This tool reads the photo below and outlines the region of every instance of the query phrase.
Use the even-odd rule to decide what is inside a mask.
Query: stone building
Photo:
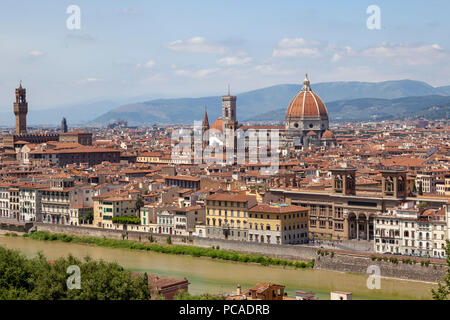
[[[333,182],[332,190],[311,190],[276,188],[271,188],[270,192],[286,203],[305,207],[310,209],[309,218],[309,239],[318,239],[347,240],[353,239],[364,240],[374,240],[374,220],[377,214],[396,207],[406,200],[420,200],[412,197],[408,197],[409,193],[406,183],[406,170],[382,170],[381,190],[371,191],[356,191],[356,168],[336,168],[331,170]],[[430,198],[421,198],[420,201],[425,201],[433,207],[438,208],[445,204],[445,200]]]

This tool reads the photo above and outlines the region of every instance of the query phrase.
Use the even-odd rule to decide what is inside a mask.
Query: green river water
[[[237,284],[246,289],[253,286],[257,283],[269,281],[286,286],[286,290],[289,296],[294,297],[296,290],[309,291],[315,292],[318,299],[329,299],[332,290],[353,292],[353,299],[431,299],[431,289],[435,284],[417,281],[413,281],[385,278],[381,279],[381,290],[371,290],[367,288],[366,283],[368,275],[309,269],[298,269],[276,266],[264,266],[253,264],[217,260],[208,258],[202,258],[126,249],[110,248],[71,243],[55,242],[47,242],[18,237],[7,237],[0,235],[0,246],[19,250],[29,258],[41,251],[50,259],[55,259],[70,254],[81,258],[88,255],[94,258],[117,262],[125,268],[130,270],[181,278],[185,277],[190,281],[189,292],[193,294],[204,293],[224,293],[235,291]]]

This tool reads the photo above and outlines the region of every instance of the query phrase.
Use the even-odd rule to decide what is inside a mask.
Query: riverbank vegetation
[[[4,248],[0,246],[0,300],[123,300],[150,300],[150,293],[147,276],[131,276],[131,272],[125,270],[119,265],[101,260],[97,261],[87,257],[81,260],[70,255],[50,262],[42,253],[34,258],[28,259],[18,251]],[[69,289],[70,277],[74,275],[73,271],[68,273],[69,266],[75,266],[79,268],[80,282],[80,287]]]
[[[220,295],[214,295],[206,293],[207,294],[194,295],[187,292],[183,290],[181,290],[174,296],[174,300],[225,300],[225,297]]]
[[[244,262],[249,263],[257,263],[265,266],[272,265],[277,265],[298,268],[310,268],[314,267],[314,260],[307,262],[293,261],[268,257],[257,254],[249,254],[213,248],[206,248],[184,245],[169,244],[165,245],[153,243],[142,243],[134,241],[103,238],[84,236],[74,236],[61,233],[51,233],[43,231],[37,231],[31,234],[22,235],[36,240],[51,241],[58,241],[88,244],[92,244],[100,246],[150,251],[172,254],[184,255],[188,255],[196,257],[209,257],[215,259]]]

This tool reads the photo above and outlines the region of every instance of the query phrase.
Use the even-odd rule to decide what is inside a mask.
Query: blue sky
[[[138,96],[155,97],[190,97],[223,94],[229,82],[234,93],[282,83],[300,83],[307,71],[312,83],[328,81],[379,81],[401,79],[421,80],[435,86],[450,85],[450,22],[447,16],[450,11],[450,1],[300,1],[255,1],[251,0],[231,1],[121,1],[81,0],[63,1],[1,0],[0,5],[0,112],[9,111],[13,101],[14,89],[21,79],[28,90],[30,107],[43,108],[98,99],[121,99]],[[69,30],[66,26],[67,15],[66,10],[69,5],[78,5],[81,10],[81,30]],[[365,12],[369,5],[378,5],[381,10],[381,30],[369,30],[365,24],[369,15]]]

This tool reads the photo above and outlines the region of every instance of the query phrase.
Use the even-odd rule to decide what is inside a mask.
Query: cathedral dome
[[[221,133],[223,129],[223,123],[222,118],[217,118],[219,119],[215,120],[211,127],[211,129],[215,129],[220,131]]]
[[[293,98],[288,107],[286,114],[286,120],[294,119],[313,118],[317,118],[324,119],[328,120],[328,114],[327,109],[325,105],[318,95],[311,90],[310,85],[307,75],[303,83],[304,84],[300,92]]]

